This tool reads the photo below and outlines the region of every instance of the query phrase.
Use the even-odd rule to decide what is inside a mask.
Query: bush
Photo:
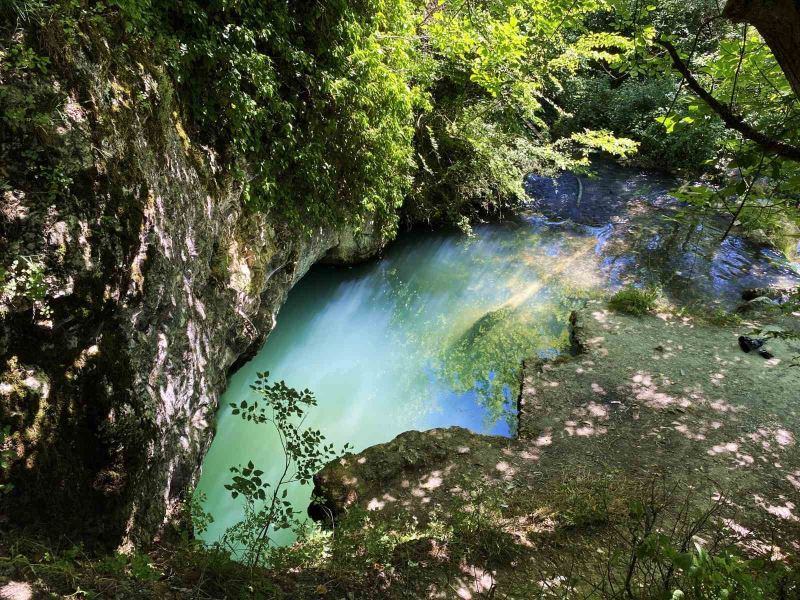
[[[619,291],[612,296],[608,303],[609,307],[613,310],[620,312],[639,316],[651,311],[655,308],[656,303],[658,296],[658,290],[654,288],[646,288],[642,289],[633,286],[629,286]]]
[[[635,157],[636,162],[646,167],[662,170],[683,170],[698,172],[706,168],[706,162],[716,157],[723,132],[722,126],[711,118],[695,120],[691,127],[683,125],[669,135],[665,134],[664,126],[656,120],[667,112],[675,92],[674,84],[671,79],[647,79],[628,78],[615,87],[609,78],[604,76],[575,77],[567,83],[564,100],[569,114],[558,122],[556,126],[560,133],[571,133],[587,127],[608,129],[618,135],[629,137],[640,142],[639,152]]]

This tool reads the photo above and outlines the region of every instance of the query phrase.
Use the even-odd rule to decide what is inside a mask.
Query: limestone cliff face
[[[364,259],[385,243],[378,235],[358,234],[346,226],[303,234],[266,215],[243,209],[240,180],[222,175],[219,155],[194,144],[182,125],[168,78],[157,68],[133,64],[126,72],[108,72],[101,60],[79,58],[59,77],[18,82],[19,86],[47,96],[53,104],[53,122],[41,144],[51,162],[64,168],[67,192],[47,195],[26,157],[8,157],[0,223],[0,422],[11,430],[4,443],[18,456],[10,472],[2,475],[14,485],[13,492],[1,498],[3,515],[17,526],[35,525],[108,544],[151,539],[196,477],[202,457],[212,440],[215,411],[229,370],[259,348],[275,323],[276,315],[290,288],[320,259],[342,262]]]

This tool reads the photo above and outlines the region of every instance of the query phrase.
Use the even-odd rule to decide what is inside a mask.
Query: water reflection
[[[244,422],[229,414],[228,403],[250,397],[256,371],[268,371],[291,386],[313,390],[319,402],[307,421],[339,446],[349,441],[357,451],[408,430],[457,425],[481,432],[513,435],[520,361],[531,356],[554,357],[568,346],[568,314],[592,295],[630,283],[656,283],[677,303],[700,301],[730,307],[745,287],[797,282],[797,273],[775,253],[731,237],[720,247],[718,225],[701,215],[678,218],[681,208],[666,195],[670,181],[612,172],[603,180],[585,180],[581,186],[581,203],[575,202],[577,185],[570,174],[547,184],[536,208],[511,223],[476,226],[474,238],[445,233],[409,233],[389,248],[382,260],[351,269],[316,268],[292,291],[264,350],[232,377],[219,414],[217,434],[205,462],[198,490],[207,496],[206,508],[216,519],[205,537],[212,542],[241,517],[241,508],[223,488],[230,466],[251,460],[268,475],[281,449],[270,431]],[[288,497],[298,507],[307,506],[310,490],[295,486]]]

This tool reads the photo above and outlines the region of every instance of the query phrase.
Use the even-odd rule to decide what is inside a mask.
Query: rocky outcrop
[[[169,80],[158,67],[135,63],[123,71],[106,69],[103,60],[78,57],[62,77],[17,82],[46,97],[53,106],[45,135],[26,143],[36,145],[63,174],[66,193],[47,194],[29,159],[19,156],[4,168],[10,185],[4,191],[0,224],[0,421],[10,429],[4,443],[17,457],[7,477],[15,488],[2,499],[2,513],[17,526],[43,526],[51,532],[110,543],[151,540],[194,480],[213,435],[214,414],[229,371],[262,345],[290,288],[320,259],[341,263],[367,258],[384,245],[381,235],[344,226],[307,232],[278,222],[274,216],[247,210],[241,198],[241,178],[226,176],[219,165],[223,158],[193,142],[183,126]]]
[[[450,428],[404,432],[388,443],[371,446],[358,455],[349,455],[331,462],[314,478],[315,495],[325,501],[309,506],[309,515],[315,520],[330,524],[356,505],[371,510],[381,510],[383,515],[405,510],[424,520],[428,510],[424,505],[420,511],[415,510],[424,499],[444,491],[454,484],[448,482],[457,471],[462,476],[464,470],[472,471],[480,478],[482,472],[490,472],[500,452],[512,445],[512,440],[497,436],[479,435],[459,426]],[[447,479],[449,487],[439,489]],[[397,492],[398,486],[402,491],[402,500]]]

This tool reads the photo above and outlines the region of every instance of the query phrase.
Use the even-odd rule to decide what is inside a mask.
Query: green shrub
[[[703,170],[707,162],[716,156],[723,131],[722,125],[710,118],[696,120],[691,127],[681,125],[670,135],[665,134],[664,126],[656,120],[666,113],[674,95],[674,83],[671,79],[643,78],[627,78],[620,84],[613,83],[610,77],[593,75],[575,77],[567,82],[564,95],[566,105],[569,112],[557,123],[556,128],[563,134],[579,131],[586,127],[606,128],[618,135],[629,137],[640,142],[639,151],[635,157],[636,162],[644,166],[661,170],[681,169],[696,172]]]
[[[562,492],[563,496],[559,510],[559,520],[565,527],[584,528],[603,525],[609,522],[609,507],[611,500],[606,489],[599,485],[581,490],[564,484]]]
[[[33,310],[34,316],[39,315],[45,317],[51,316],[51,309],[49,303],[49,286],[47,280],[47,268],[39,256],[23,256],[19,259],[14,260],[7,270],[0,265],[0,300],[12,304],[30,304]]]
[[[251,461],[231,467],[232,479],[224,486],[234,500],[240,496],[244,501],[244,514],[241,521],[228,528],[222,539],[222,545],[230,549],[245,562],[253,566],[266,562],[275,543],[273,538],[276,531],[290,529],[298,533],[302,528],[302,514],[287,500],[288,486],[297,483],[305,486],[330,461],[351,448],[347,443],[340,452],[331,444],[327,444],[320,431],[303,425],[308,410],[317,405],[316,398],[308,389],[299,391],[286,385],[284,381],[272,383],[268,382],[269,372],[260,372],[256,381],[250,387],[260,398],[256,400],[243,400],[237,404],[231,403],[232,413],[245,421],[264,426],[278,435],[283,451],[283,470],[279,478],[271,480]]]
[[[635,315],[642,315],[653,310],[655,308],[658,297],[658,290],[654,288],[639,288],[632,286],[628,286],[614,294],[610,299],[608,304],[611,309],[620,312]]]
[[[16,457],[15,451],[10,447],[11,435],[10,426],[6,426],[0,430],[0,495],[10,492],[14,487],[12,483],[6,481],[8,471],[11,467],[13,461]]]
[[[744,206],[737,216],[737,224],[744,235],[758,243],[768,244],[780,251],[786,256],[791,259],[796,251],[800,237],[800,210],[791,206],[778,205],[766,199],[757,199]]]

